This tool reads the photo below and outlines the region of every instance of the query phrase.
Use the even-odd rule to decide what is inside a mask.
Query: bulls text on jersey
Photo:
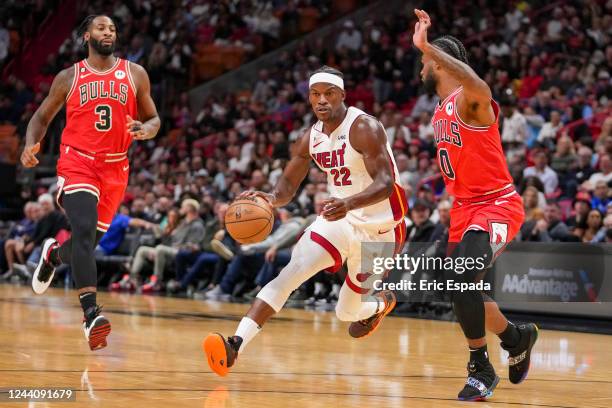
[[[125,83],[117,83],[111,79],[109,82],[109,89],[105,89],[106,81],[104,80],[97,80],[79,85],[79,101],[81,106],[85,105],[87,102],[101,98],[109,98],[117,101],[124,105],[126,104],[128,97],[128,85]]]
[[[440,119],[433,123],[434,133],[434,139],[437,145],[441,142],[451,143],[461,148],[462,144],[459,128],[459,124],[454,121],[450,121],[450,135],[448,132],[448,119]]]

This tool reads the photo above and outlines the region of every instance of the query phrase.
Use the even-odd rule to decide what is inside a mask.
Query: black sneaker
[[[104,316],[100,314],[101,307],[97,305],[95,307],[89,308],[84,317],[83,329],[91,351],[102,349],[107,346],[106,337],[111,333],[111,326],[109,321]]]
[[[203,340],[203,348],[206,355],[209,366],[214,372],[220,376],[226,376],[236,361],[240,347],[243,340],[240,336],[233,336],[226,339],[219,333],[211,333]]]
[[[520,384],[527,376],[530,365],[530,357],[531,351],[538,337],[538,327],[532,323],[527,324],[523,324],[516,326],[520,334],[520,339],[518,344],[514,347],[508,347],[502,343],[501,344],[502,348],[509,352],[509,378],[512,384]]]
[[[499,382],[500,378],[497,376],[491,363],[488,360],[484,362],[476,361],[470,361],[467,366],[468,374],[465,386],[458,395],[458,400],[469,401],[480,401],[493,395],[493,391]]]
[[[37,294],[43,294],[48,288],[52,282],[56,267],[51,261],[50,258],[51,251],[59,245],[54,238],[47,238],[43,243],[40,257],[32,278],[32,289]]]

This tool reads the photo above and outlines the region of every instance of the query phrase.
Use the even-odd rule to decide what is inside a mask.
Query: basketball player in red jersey
[[[453,248],[451,256],[476,258],[481,257],[491,263],[518,232],[524,219],[522,200],[514,188],[501,145],[501,139],[498,128],[499,107],[492,97],[489,87],[469,66],[465,49],[460,41],[450,36],[444,36],[430,43],[427,38],[427,31],[432,23],[426,11],[414,10],[417,17],[413,42],[422,53],[422,79],[426,88],[437,93],[441,100],[432,117],[439,165],[448,193],[454,197],[449,234],[449,247]],[[537,326],[533,324],[515,326],[505,318],[494,301],[479,291],[452,291],[451,296],[454,311],[466,337],[470,352],[467,381],[457,398],[464,400],[481,400],[491,395],[499,380],[488,358],[484,326],[500,337],[502,347],[509,352],[509,379],[514,385],[524,380],[529,369],[530,353],[537,338]],[[449,273],[449,279],[471,283],[482,279],[487,269],[467,271],[463,274]]]
[[[330,67],[322,67],[309,78],[309,101],[318,120],[292,147],[292,157],[271,194],[260,192],[246,192],[241,197],[260,196],[269,201],[273,207],[282,207],[291,201],[308,172],[312,161],[327,174],[328,190],[332,197],[325,204],[324,210],[308,228],[294,247],[290,262],[280,271],[279,275],[261,290],[246,315],[240,322],[234,336],[226,338],[215,332],[204,339],[203,346],[209,365],[214,372],[222,376],[226,375],[246,346],[258,333],[266,321],[281,310],[290,294],[304,282],[322,270],[337,271],[346,261],[348,273],[340,292],[335,314],[340,320],[350,322],[349,333],[353,338],[362,338],[373,332],[396,304],[393,292],[384,291],[372,296],[365,283],[370,271],[361,271],[362,242],[384,242],[397,251],[403,244],[406,227],[403,221],[407,208],[405,193],[395,181],[399,173],[394,161],[384,128],[375,118],[354,107],[347,107],[344,103],[345,94],[342,73]]]
[[[64,208],[72,229],[72,237],[60,246],[52,237],[45,240],[42,247],[42,254],[33,277],[32,286],[35,293],[43,294],[51,284],[56,266],[69,262],[84,314],[83,328],[91,350],[101,349],[107,345],[106,338],[110,332],[110,322],[102,315],[96,301],[97,272],[93,249],[109,226],[124,195],[129,175],[129,164],[127,153],[133,139],[146,140],[155,137],[161,123],[150,93],[150,83],[146,72],[141,66],[113,56],[117,38],[116,27],[112,19],[104,15],[88,16],[78,30],[89,52],[87,58],[62,71],[55,77],[48,95],[34,114],[27,127],[26,144],[20,160],[25,167],[35,167],[38,163],[36,155],[49,124],[65,102],[67,123],[61,138],[60,157],[57,164],[58,185],[57,202]]]

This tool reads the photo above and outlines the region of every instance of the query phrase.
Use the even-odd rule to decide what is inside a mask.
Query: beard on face
[[[432,71],[430,70],[431,71],[427,72],[423,83],[424,88],[427,94],[435,94],[436,92],[437,80],[434,75]]]
[[[103,45],[102,42],[97,40],[93,38],[90,38],[89,42],[94,50],[100,54],[104,56],[108,56],[112,54],[115,50],[116,41],[115,41],[110,45]]]

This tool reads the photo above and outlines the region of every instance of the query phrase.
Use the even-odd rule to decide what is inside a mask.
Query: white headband
[[[317,83],[328,83],[336,86],[343,90],[344,90],[344,84],[343,80],[340,76],[328,73],[319,72],[314,74],[310,77],[309,83],[309,87],[311,87]]]

